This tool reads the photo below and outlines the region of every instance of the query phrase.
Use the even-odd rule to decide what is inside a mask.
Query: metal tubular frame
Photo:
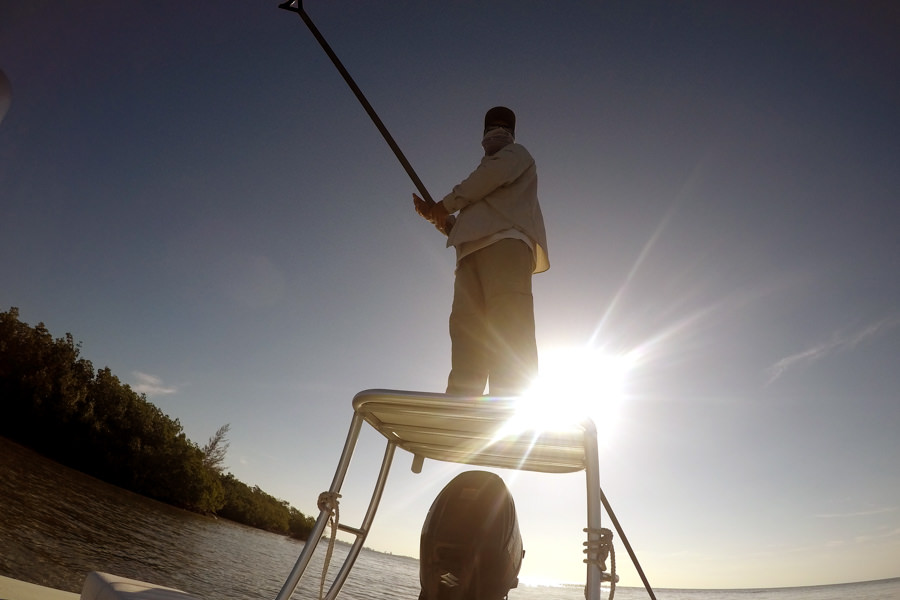
[[[388,440],[379,475],[367,510],[360,528],[338,527],[340,530],[354,534],[356,539],[349,552],[342,567],[335,578],[325,597],[326,600],[334,600],[342,587],[365,541],[381,499],[393,459],[396,444]],[[275,600],[289,600],[297,586],[310,561],[312,556],[320,541],[331,515],[330,509],[322,508],[315,524],[296,563]],[[350,464],[363,422],[363,417],[356,412],[353,417],[347,439],[330,488],[329,493],[339,493]]]
[[[362,548],[372,524],[384,490],[397,446],[414,454],[414,466],[426,458],[456,463],[553,473],[585,471],[587,499],[587,547],[586,600],[601,600],[601,583],[606,575],[595,549],[600,538],[601,510],[605,507],[642,578],[651,597],[653,593],[628,542],[612,513],[600,486],[597,433],[594,423],[588,419],[573,425],[568,431],[551,433],[532,430],[502,433],[502,428],[514,413],[515,399],[450,397],[445,395],[391,390],[368,390],[358,393],[353,401],[354,413],[344,448],[328,493],[339,494],[364,422],[368,423],[385,436],[387,443],[381,467],[369,505],[360,527],[338,526],[341,530],[355,535],[356,539],[325,596],[325,600],[335,600]],[[330,508],[323,506],[301,554],[275,600],[290,600],[324,532],[331,514]]]
[[[584,424],[584,431],[583,435],[586,461],[585,467],[587,500],[587,518],[588,550],[594,546],[590,542],[599,541],[601,525],[601,507],[600,498],[602,493],[599,482],[599,468],[598,449],[596,428],[592,421],[587,420]],[[603,573],[597,560],[589,554],[587,559],[586,590],[586,600],[600,600],[601,583],[603,579]]]

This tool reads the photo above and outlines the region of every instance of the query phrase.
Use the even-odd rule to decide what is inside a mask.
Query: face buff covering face
[[[514,137],[508,130],[501,128],[494,128],[485,133],[482,142],[482,146],[487,156],[491,156],[507,145],[514,142]]]

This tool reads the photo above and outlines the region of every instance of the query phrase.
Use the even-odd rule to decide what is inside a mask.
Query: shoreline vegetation
[[[287,503],[270,495],[257,486],[248,486],[223,469],[229,425],[222,425],[203,448],[187,438],[178,419],[172,419],[112,373],[108,367],[95,370],[91,362],[79,356],[81,348],[70,333],[55,339],[42,322],[33,327],[20,321],[18,308],[0,312],[0,435],[57,462],[127,490],[199,514],[220,517],[263,530],[306,540],[316,521]]]

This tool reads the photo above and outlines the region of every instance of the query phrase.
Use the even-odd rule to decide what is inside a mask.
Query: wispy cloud
[[[827,513],[813,515],[817,518],[829,519],[842,518],[862,517],[888,513],[895,512],[899,509],[895,506],[891,506],[889,507],[882,507],[858,511],[839,513]]]
[[[836,332],[831,339],[802,351],[780,359],[766,370],[768,377],[767,384],[771,384],[788,370],[799,367],[808,366],[836,352],[852,350],[865,343],[883,335],[900,326],[900,316],[892,316],[878,321],[863,328],[849,332]]]
[[[865,534],[859,535],[854,538],[854,541],[858,543],[863,543],[867,542],[900,538],[900,528],[893,528],[895,529],[886,530],[870,534]]]
[[[131,387],[136,392],[150,396],[170,395],[177,392],[177,388],[164,385],[162,379],[153,375],[136,371],[132,374],[138,382]]]
[[[831,549],[835,548],[846,547],[853,545],[866,544],[900,539],[900,528],[894,528],[892,529],[883,529],[869,533],[865,533],[859,534],[847,539],[840,539],[830,540],[826,543],[826,547]]]

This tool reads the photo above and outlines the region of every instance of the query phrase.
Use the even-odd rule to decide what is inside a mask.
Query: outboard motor
[[[469,471],[460,474],[448,483],[436,498],[427,515],[420,538],[420,574],[421,592],[418,600],[500,600],[506,597],[510,589],[518,586],[518,576],[524,552],[513,499],[502,479],[493,473],[482,471]]]

